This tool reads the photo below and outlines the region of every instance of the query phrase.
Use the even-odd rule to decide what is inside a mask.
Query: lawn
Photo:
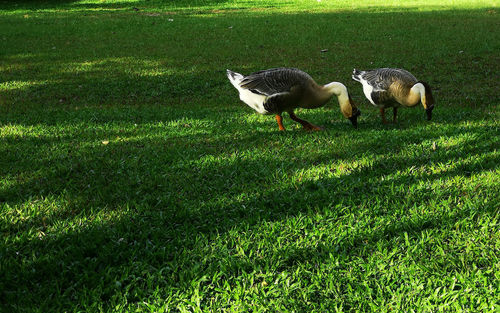
[[[267,0],[227,1],[93,0],[25,1],[0,1],[0,312],[439,312],[494,312],[500,310],[500,52],[500,12],[497,1],[435,0],[399,1],[291,1]],[[224,74],[227,68],[244,74],[277,66],[298,67],[323,84],[333,81],[343,82],[362,112],[357,130],[341,115],[336,98],[318,110],[297,110],[297,115],[325,128],[322,132],[306,132],[284,114],[285,132],[280,132],[273,116],[257,115],[241,101]],[[360,84],[350,79],[352,68],[367,69],[379,67],[403,67],[433,87],[436,104],[432,121],[426,121],[422,106],[399,110],[399,123],[382,125],[378,110],[365,99]]]

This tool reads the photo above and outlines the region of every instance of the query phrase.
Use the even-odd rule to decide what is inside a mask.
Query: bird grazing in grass
[[[294,109],[299,108],[311,109],[320,107],[326,104],[334,94],[337,96],[342,114],[351,121],[354,127],[357,127],[357,118],[361,113],[348,94],[347,89],[342,83],[336,82],[332,82],[323,86],[319,85],[306,73],[300,70],[293,68],[274,68],[253,73],[247,76],[228,70],[227,75],[230,81],[239,92],[241,100],[257,112],[261,114],[274,114],[280,130],[285,130],[282,123],[282,113],[287,112],[291,119],[301,124],[307,130],[322,130],[322,127],[317,126],[299,118],[294,114]]]
[[[416,105],[421,102],[426,111],[427,120],[431,120],[434,106],[434,99],[429,85],[425,82],[419,81],[410,73],[404,69],[382,68],[365,71],[353,70],[352,79],[361,83],[363,87],[364,94],[369,101],[376,106],[380,107],[380,111],[383,123],[386,123],[385,114],[384,110],[389,107],[393,107],[393,122],[396,122],[397,116],[397,109],[401,106],[411,107]]]

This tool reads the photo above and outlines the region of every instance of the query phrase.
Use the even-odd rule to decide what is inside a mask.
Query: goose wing
[[[243,78],[243,79],[240,83],[240,87],[251,90],[253,92],[268,96],[290,92],[292,88],[297,89],[297,86],[301,86],[312,79],[308,74],[300,70],[292,68],[274,68],[253,73]]]
[[[387,91],[394,82],[398,82],[398,84],[412,86],[418,81],[412,74],[407,71],[402,69],[384,68],[374,70],[362,72],[361,76],[367,83],[373,87],[374,91]]]

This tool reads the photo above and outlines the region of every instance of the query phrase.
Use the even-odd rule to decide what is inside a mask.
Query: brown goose
[[[344,85],[338,82],[333,82],[323,86],[319,85],[306,73],[300,70],[292,68],[274,68],[253,73],[247,76],[227,70],[227,75],[230,81],[239,92],[240,99],[254,110],[261,114],[275,114],[278,125],[280,130],[285,130],[282,123],[282,113],[287,112],[291,119],[301,124],[307,130],[321,130],[322,128],[299,118],[294,113],[294,109],[299,108],[311,109],[320,107],[326,104],[334,94],[337,96],[342,114],[351,121],[354,127],[357,127],[357,118],[361,113],[348,94],[347,89]]]
[[[376,106],[380,107],[380,111],[383,123],[386,123],[384,110],[389,107],[393,107],[393,122],[396,122],[398,107],[402,106],[411,107],[416,105],[421,102],[426,111],[427,116],[427,120],[431,120],[434,106],[434,99],[429,85],[425,82],[419,81],[410,73],[404,69],[382,68],[365,71],[353,70],[352,79],[361,83],[363,87],[364,94],[369,101]]]

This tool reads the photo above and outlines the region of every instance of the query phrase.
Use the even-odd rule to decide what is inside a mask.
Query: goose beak
[[[434,107],[432,107],[434,106],[430,107],[425,110],[426,112],[427,119],[429,122],[432,118],[432,112]]]
[[[358,108],[355,113],[354,112],[352,116],[348,118],[351,122],[355,129],[356,127],[357,129],[358,124],[357,120],[360,115],[361,115],[361,112]]]

